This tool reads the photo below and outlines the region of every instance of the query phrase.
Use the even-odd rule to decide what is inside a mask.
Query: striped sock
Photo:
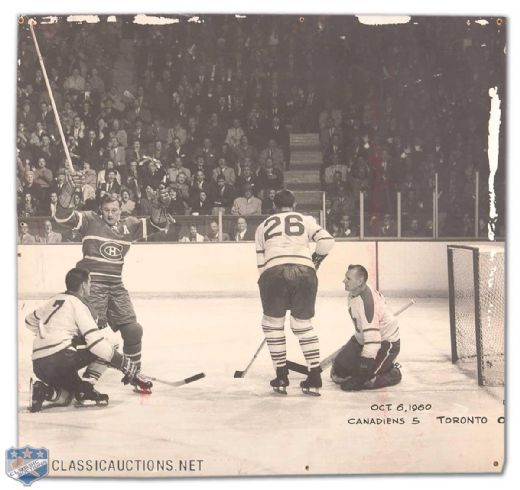
[[[274,318],[264,315],[262,322],[262,327],[275,369],[278,367],[282,367],[286,365],[286,340],[284,332],[284,319]]]
[[[308,366],[310,368],[318,367],[320,363],[319,338],[314,333],[313,327],[310,320],[301,320],[291,317],[291,328],[294,334],[298,337],[299,343]]]
[[[85,371],[82,376],[84,380],[94,385],[99,379],[106,370],[108,368],[108,364],[104,361],[99,358],[88,365]]]

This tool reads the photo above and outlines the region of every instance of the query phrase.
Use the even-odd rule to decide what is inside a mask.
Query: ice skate
[[[108,405],[109,401],[109,395],[105,394],[99,392],[92,387],[89,391],[76,393],[75,398],[76,398],[77,406],[104,406]]]
[[[322,386],[321,371],[321,367],[317,366],[319,367],[311,368],[306,380],[300,381],[300,386],[304,394],[314,396],[320,396],[319,390]]]
[[[270,385],[272,386],[274,391],[279,394],[287,395],[286,387],[289,386],[288,371],[286,366],[276,367],[276,378],[270,381]]]
[[[132,385],[134,389],[134,392],[142,394],[152,394],[151,388],[153,387],[153,383],[148,379],[141,374],[142,373],[137,373],[132,380],[128,380],[126,376],[121,380],[125,385],[128,384]]]
[[[30,406],[29,408],[31,412],[38,412],[42,410],[43,403],[46,401],[51,401],[54,394],[54,390],[53,388],[38,380],[33,383],[32,378],[31,377],[30,386],[30,394],[31,392]]]

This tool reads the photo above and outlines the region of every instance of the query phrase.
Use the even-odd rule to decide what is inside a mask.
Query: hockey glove
[[[318,270],[322,262],[326,257],[326,255],[321,255],[314,252],[312,255],[312,260],[316,270]]]
[[[366,381],[366,380],[370,379],[373,375],[375,363],[375,359],[365,357],[361,357],[357,375],[358,376]]]
[[[375,362],[375,359],[369,358],[361,357],[359,366],[358,371],[356,375],[348,379],[341,384],[341,389],[345,391],[358,391],[363,389],[365,385],[370,379],[373,375]]]

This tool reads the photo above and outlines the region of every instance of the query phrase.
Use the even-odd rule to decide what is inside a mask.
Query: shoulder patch
[[[374,301],[373,294],[370,288],[367,286],[364,291],[361,292],[359,296],[361,297],[363,304],[366,318],[370,324],[373,321],[374,315]]]

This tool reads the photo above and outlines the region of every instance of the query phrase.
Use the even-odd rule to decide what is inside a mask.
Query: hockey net
[[[504,384],[505,315],[505,293],[504,252],[503,247],[495,246],[468,247],[464,246],[448,246],[448,259],[452,361],[465,363],[471,370],[475,370],[479,385],[500,386]]]

